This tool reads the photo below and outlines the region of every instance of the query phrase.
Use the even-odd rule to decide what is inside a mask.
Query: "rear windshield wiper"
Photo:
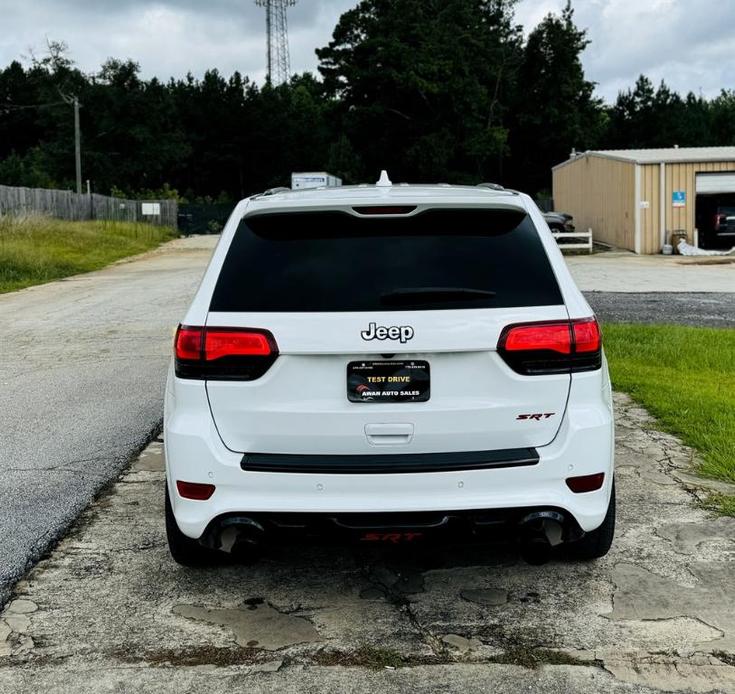
[[[453,302],[460,302],[487,299],[495,296],[497,292],[486,290],[457,287],[419,287],[415,288],[402,288],[381,294],[379,299],[383,305],[406,305],[428,303]]]

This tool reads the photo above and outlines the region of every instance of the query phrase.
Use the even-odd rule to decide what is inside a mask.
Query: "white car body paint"
[[[289,512],[384,512],[555,507],[573,516],[583,531],[593,531],[604,519],[611,493],[614,461],[613,415],[610,384],[604,354],[601,368],[588,372],[522,376],[508,366],[496,350],[503,327],[516,323],[590,318],[594,314],[575,284],[540,211],[526,194],[460,186],[357,186],[257,196],[241,201],[233,211],[182,325],[246,327],[270,330],[278,344],[279,356],[264,376],[248,382],[177,378],[172,363],[166,388],[164,427],[168,487],[177,524],[186,536],[198,539],[213,520],[226,513]],[[429,208],[497,208],[525,210],[535,226],[564,300],[560,305],[448,310],[286,313],[210,312],[210,302],[228,250],[243,216],[266,211],[352,210],[355,205],[416,205],[413,216]],[[244,471],[240,466],[245,453],[335,455],[407,454],[535,448],[540,460],[534,466],[437,472],[346,474]],[[356,359],[378,360],[384,352],[398,358],[430,361],[432,397],[426,403],[349,403],[345,393],[345,364]],[[184,499],[177,493],[176,480],[213,484],[217,490],[207,502]],[[372,322],[377,326],[411,326],[411,338],[379,341],[361,338]],[[574,494],[565,483],[567,477],[605,472],[604,486],[592,492]],[[539,418],[518,418],[527,413],[550,413]]]

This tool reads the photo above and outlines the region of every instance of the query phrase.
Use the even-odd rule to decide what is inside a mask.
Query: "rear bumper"
[[[600,390],[600,372],[575,376],[566,413],[558,434],[550,444],[537,448],[538,463],[525,465],[427,472],[346,474],[326,472],[269,472],[242,469],[243,455],[225,448],[211,418],[204,388],[187,390],[185,406],[178,407],[174,393],[167,388],[164,430],[168,485],[175,517],[182,532],[191,538],[200,538],[212,521],[227,514],[347,514],[489,510],[500,509],[557,508],[570,515],[584,532],[597,528],[605,516],[611,492],[613,467],[613,418],[609,394]],[[181,498],[176,491],[175,480],[213,484],[217,489],[208,501],[194,501]],[[579,494],[572,493],[565,483],[567,477],[605,472],[604,486],[597,491]],[[397,452],[392,458],[398,463],[407,455]]]

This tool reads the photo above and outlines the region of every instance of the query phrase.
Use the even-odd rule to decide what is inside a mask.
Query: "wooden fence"
[[[581,242],[563,242],[558,244],[561,250],[586,250],[591,254],[593,251],[593,245],[592,230],[591,228],[586,231],[564,232],[559,232],[552,230],[552,234],[555,239],[585,239]]]
[[[178,203],[174,200],[130,200],[105,196],[97,194],[78,194],[71,191],[48,189],[35,189],[20,187],[11,187],[0,185],[0,215],[11,214],[42,214],[72,221],[93,220],[106,220],[140,222],[177,228]]]

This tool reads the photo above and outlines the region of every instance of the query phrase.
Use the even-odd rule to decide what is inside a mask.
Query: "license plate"
[[[405,361],[358,361],[347,363],[347,395],[350,402],[424,402],[430,399],[430,374],[428,362],[419,360]]]

